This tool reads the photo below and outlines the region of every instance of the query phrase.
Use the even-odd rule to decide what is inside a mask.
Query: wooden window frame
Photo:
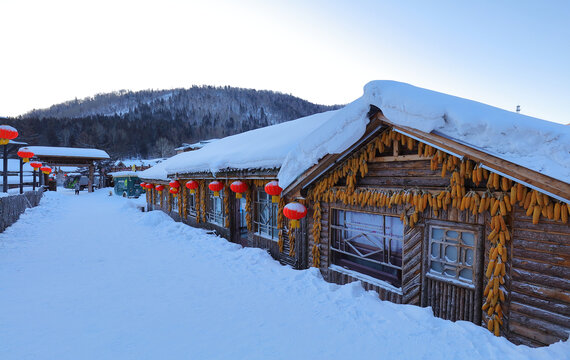
[[[170,200],[171,208],[170,210],[174,212],[179,213],[179,207],[178,203],[180,200],[177,195],[169,193],[171,198]]]
[[[484,257],[484,241],[483,236],[484,226],[480,225],[461,223],[449,221],[435,220],[426,220],[425,235],[426,242],[425,261],[425,276],[432,279],[449,283],[471,289],[476,289],[480,287],[482,279],[481,274]],[[470,282],[463,280],[459,277],[459,272],[457,269],[467,268],[469,266],[461,265],[456,266],[456,275],[454,278],[442,274],[438,274],[431,271],[431,267],[432,257],[431,259],[432,243],[431,235],[433,227],[445,229],[447,231],[455,231],[459,233],[469,232],[474,234],[474,245],[470,247],[466,245],[460,245],[459,248],[472,248],[474,251],[473,263],[470,267],[472,271],[472,281]],[[453,266],[453,263],[447,262],[448,265]],[[457,257],[459,260],[459,251]]]
[[[208,189],[207,192],[207,200],[208,198],[206,213],[206,218],[208,223],[225,228],[224,198],[223,200],[224,193],[223,189],[219,191],[219,196],[214,196],[214,192]],[[220,212],[214,212],[214,203],[216,200],[217,197],[220,202]]]
[[[197,216],[196,203],[196,194],[194,193],[190,193],[188,190],[187,199],[187,209],[188,215],[195,217]]]
[[[397,288],[401,288],[403,275],[403,265],[404,231],[402,231],[401,237],[393,237],[385,234],[386,217],[390,217],[400,221],[398,217],[391,214],[379,213],[340,207],[330,207],[329,212],[329,248],[331,255],[329,263],[339,266],[385,281],[389,283]],[[384,233],[380,236],[384,239],[389,239],[388,261],[382,261],[370,259],[366,259],[366,257],[375,253],[381,252],[383,258],[387,258],[383,251],[378,251],[362,256],[335,248],[333,244],[335,241],[335,232],[346,230],[346,228],[335,224],[337,216],[336,211],[361,213],[373,215],[382,217],[383,224],[382,229]],[[399,255],[400,265],[391,264],[391,241],[400,241],[401,250]],[[374,267],[361,264],[340,257],[347,256],[361,259],[366,262],[370,262],[379,266],[394,269],[397,275],[392,274],[384,270],[375,269]],[[361,244],[360,247],[367,248],[366,246]],[[402,230],[405,226],[402,222]],[[374,249],[371,245],[369,249]],[[344,220],[345,225],[347,220]]]
[[[256,189],[254,203],[254,219],[253,219],[255,235],[274,241],[278,241],[278,234],[279,230],[277,224],[277,218],[278,204],[271,201],[271,196],[265,193],[264,189]],[[262,224],[260,219],[261,215],[262,206],[269,206],[269,217],[268,221]],[[267,228],[267,232],[261,230]],[[263,198],[259,195],[263,195]]]

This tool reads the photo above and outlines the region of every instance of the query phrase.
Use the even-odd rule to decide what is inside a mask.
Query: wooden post
[[[33,184],[33,189],[35,192],[36,186],[36,168],[33,168],[33,181],[32,186]]]
[[[7,157],[8,153],[7,149],[8,145],[4,145],[3,152],[3,192],[6,193],[8,192],[8,178],[7,174],[8,168],[8,159]]]
[[[94,173],[94,166],[92,162],[89,166],[89,173],[88,188],[88,192],[93,192]]]
[[[23,160],[24,159],[20,158],[20,194],[23,194]]]

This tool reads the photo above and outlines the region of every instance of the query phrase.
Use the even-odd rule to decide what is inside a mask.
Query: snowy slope
[[[535,349],[513,345],[503,338],[497,338],[483,328],[467,322],[452,322],[433,318],[429,309],[380,301],[375,293],[366,291],[357,283],[342,286],[326,283],[315,269],[299,271],[279,265],[262,249],[244,248],[175,221],[158,211],[142,213],[135,206],[145,202],[107,196],[109,188],[93,193],[74,196],[72,191],[47,192],[39,207],[27,210],[20,220],[0,235],[0,360],[39,359],[375,359],[515,359],[519,360],[570,359],[570,342],[558,343],[546,348]]]
[[[279,180],[282,187],[286,187],[321,158],[327,154],[343,152],[357,139],[364,134],[364,126],[368,121],[366,114],[371,104],[381,109],[386,118],[395,124],[411,127],[426,132],[436,131],[491,154],[565,182],[570,183],[570,127],[507,111],[480,103],[412,86],[408,84],[391,81],[372,81],[365,86],[363,96],[345,108],[338,110],[336,115],[322,127],[317,129],[300,142],[299,146],[287,156],[279,174]]]

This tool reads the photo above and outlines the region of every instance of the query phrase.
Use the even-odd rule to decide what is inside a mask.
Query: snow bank
[[[68,157],[83,158],[106,159],[110,159],[109,155],[103,150],[88,148],[80,148],[58,147],[36,146],[25,146],[28,150],[33,152],[37,156],[59,156]]]
[[[394,124],[411,127],[428,133],[435,131],[493,155],[565,182],[570,183],[570,127],[507,111],[477,102],[392,81],[372,81],[365,86],[363,96],[345,108],[341,110],[324,125],[301,141],[302,147],[289,154],[279,174],[279,180],[282,187],[286,187],[325,155],[343,152],[360,137],[364,134],[364,127],[367,122],[366,115],[370,105],[374,105],[381,109],[386,118]]]
[[[257,129],[224,138],[208,144],[201,149],[179,154],[166,161],[166,170],[169,174],[199,172],[210,172],[214,174],[224,169],[264,169],[279,168],[289,151],[308,134],[325,123],[337,112],[330,111],[275,125]]]
[[[73,195],[73,189],[47,193],[38,207],[26,210],[19,221],[0,234],[0,358],[4,360],[35,359],[254,359],[469,359],[564,360],[570,358],[570,341],[560,342],[545,348],[534,349],[509,343],[506,339],[495,337],[484,328],[465,321],[452,322],[433,317],[430,309],[381,301],[376,293],[364,290],[358,282],[341,286],[325,282],[317,269],[298,271],[281,265],[261,249],[245,248],[173,220],[161,211],[141,213],[131,200],[108,195],[109,188],[89,194]]]

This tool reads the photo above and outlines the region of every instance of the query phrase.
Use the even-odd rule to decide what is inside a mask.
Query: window
[[[190,215],[195,217],[197,213],[196,210],[196,195],[194,194],[190,194],[189,192],[187,202],[187,210]]]
[[[401,287],[402,269],[403,224],[399,218],[368,213],[340,210],[332,210],[331,239],[332,260],[334,264],[386,281],[397,287]]]
[[[174,194],[171,194],[172,201],[171,202],[172,209],[171,210],[178,213],[179,211],[179,203],[178,205],[179,200],[179,196]]]
[[[214,196],[214,192],[208,189],[208,207],[207,216],[208,222],[222,226],[224,226],[223,198],[224,194],[222,189],[219,193],[219,196]]]
[[[456,280],[468,284],[474,284],[473,277],[476,254],[476,246],[475,242],[476,236],[476,232],[430,225],[429,242],[430,242],[429,251],[429,274],[435,275],[439,278]]]
[[[278,204],[271,201],[272,197],[266,193],[263,189],[257,190],[255,205],[255,218],[254,220],[255,230],[257,234],[270,239],[276,240],[278,239],[277,218]]]

